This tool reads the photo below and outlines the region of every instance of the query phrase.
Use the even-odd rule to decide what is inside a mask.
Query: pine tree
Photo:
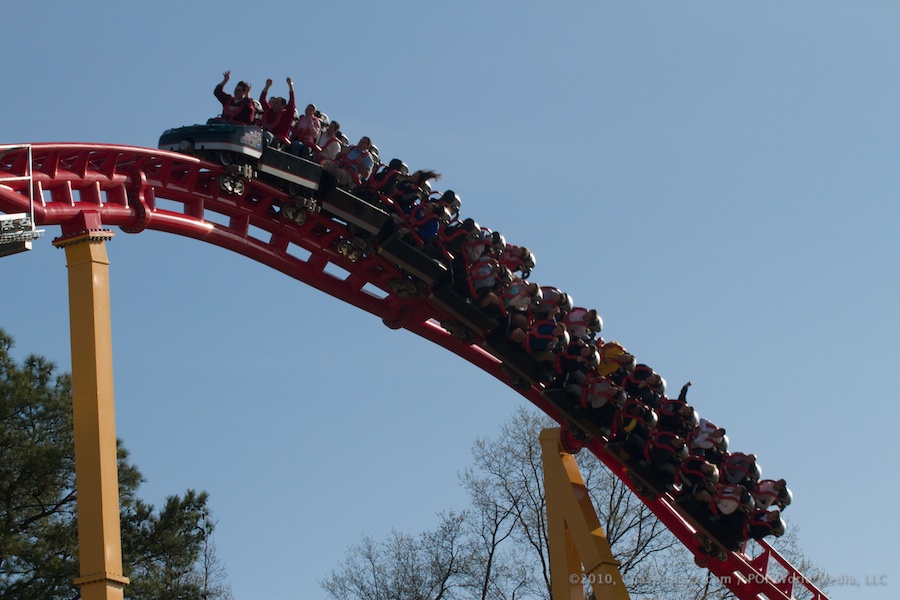
[[[11,356],[13,339],[0,328],[0,599],[33,600],[75,600],[81,597],[73,581],[78,575],[77,525],[71,383],[70,374],[57,374],[55,364],[43,357],[30,355],[19,366]],[[188,489],[182,496],[172,495],[159,510],[138,498],[137,491],[144,477],[128,459],[128,452],[118,440],[118,459],[124,575],[132,580],[125,590],[125,598],[161,600],[188,598],[224,599],[232,597],[220,569],[214,582],[205,572],[214,524],[207,505],[208,494]]]

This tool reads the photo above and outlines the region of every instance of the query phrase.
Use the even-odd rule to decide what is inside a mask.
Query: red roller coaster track
[[[115,145],[56,143],[17,147],[0,154],[0,212],[28,212],[33,197],[34,222],[39,226],[60,225],[64,236],[82,233],[85,222],[99,222],[134,234],[149,229],[190,237],[237,252],[381,318],[390,328],[404,328],[450,351],[506,383],[561,424],[566,420],[536,385],[524,390],[510,383],[500,360],[476,344],[460,341],[440,325],[453,317],[423,294],[395,294],[407,275],[377,253],[354,263],[336,250],[337,241],[351,238],[345,226],[320,213],[313,213],[301,226],[280,216],[276,208],[289,200],[283,192],[258,180],[251,180],[241,195],[227,194],[216,182],[224,167],[185,155],[152,149]],[[826,600],[826,595],[764,541],[730,554],[723,560],[709,558],[704,565],[741,599],[791,600],[798,589],[813,600]],[[696,530],[676,509],[669,493],[653,498],[637,495],[698,559],[706,558],[695,537]],[[608,452],[601,441],[595,439],[586,447],[631,488],[635,488],[622,463]]]

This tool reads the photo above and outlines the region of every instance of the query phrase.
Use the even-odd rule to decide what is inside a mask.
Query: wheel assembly
[[[362,256],[362,250],[351,241],[346,239],[341,239],[336,244],[336,248],[339,254],[346,257],[352,262],[357,262]]]
[[[230,193],[234,193],[234,181],[232,177],[228,175],[222,175],[217,179],[220,188],[224,191]]]
[[[230,175],[220,175],[217,181],[222,190],[230,194],[237,195],[242,195],[246,188],[245,182]]]
[[[301,226],[306,220],[306,213],[295,205],[291,204],[285,204],[282,208],[281,213],[285,218]]]
[[[448,320],[440,323],[453,337],[465,343],[470,343],[473,341],[474,337],[470,329],[464,325],[454,320]]]
[[[393,280],[389,283],[388,287],[391,293],[402,299],[406,299],[412,297],[416,290],[415,285],[411,282],[407,280],[398,280]]]

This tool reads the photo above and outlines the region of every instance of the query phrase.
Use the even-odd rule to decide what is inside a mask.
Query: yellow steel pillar
[[[562,449],[559,428],[544,429],[540,436],[547,511],[552,600],[584,600],[583,581],[589,582],[596,600],[629,600],[629,596],[618,568],[619,562],[614,559],[609,544],[590,499],[574,457]]]
[[[122,563],[112,362],[112,349],[108,265],[105,243],[114,234],[104,229],[97,213],[83,213],[74,223],[63,225],[63,235],[55,240],[54,245],[65,249],[68,271],[76,475],[80,577],[74,581],[80,587],[82,600],[123,600],[123,587],[129,582],[123,575]]]

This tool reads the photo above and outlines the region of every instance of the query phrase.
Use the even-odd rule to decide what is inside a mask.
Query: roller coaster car
[[[695,537],[705,552],[711,556],[723,559],[728,552],[739,550],[743,543],[742,529],[743,519],[742,514],[727,515],[719,519],[714,519],[707,506],[692,499],[678,497],[675,505],[678,511],[688,516],[697,531]]]
[[[449,279],[449,269],[442,263],[436,260],[417,247],[403,241],[401,231],[395,231],[381,243],[377,252],[391,262],[400,266],[407,272],[420,280],[430,287]],[[456,302],[457,307],[462,305]]]
[[[386,224],[391,221],[390,216],[383,208],[374,205],[342,189],[335,184],[333,177],[323,172],[320,178],[321,188],[317,195],[320,199],[323,210],[358,230],[365,232],[371,236],[378,236],[384,229]]]
[[[542,394],[547,398],[568,417],[571,433],[582,439],[607,439],[609,435],[609,428],[597,423],[595,413],[599,412],[595,409],[584,410],[581,405],[580,399],[575,397],[564,389],[557,387],[547,386]]]
[[[338,252],[355,262],[372,251],[373,247],[377,247],[382,239],[390,234],[392,222],[388,213],[383,209],[337,186],[336,182],[331,175],[323,171],[320,178],[320,184],[315,194],[318,209],[328,216],[346,224],[349,237],[342,238],[337,244]],[[409,282],[411,294],[416,290],[415,285]]]
[[[628,442],[615,441],[607,444],[606,449],[620,460],[627,468],[628,474],[638,493],[654,499],[663,494],[674,489],[671,476],[657,470],[636,456],[633,448],[628,448]]]
[[[551,376],[550,371],[546,365],[539,362],[526,353],[522,347],[505,339],[505,327],[498,327],[486,337],[484,345],[491,353],[502,361],[504,370],[517,387],[529,388],[533,386],[539,386],[541,382],[549,380]]]
[[[295,196],[309,197],[319,189],[323,171],[317,163],[308,160],[271,147],[267,147],[258,163],[258,171],[271,176],[281,182],[280,187],[290,195]]]
[[[705,558],[697,562],[702,565],[710,558],[725,560],[729,552],[739,550],[743,541],[741,527],[742,519],[729,516],[717,519],[713,517],[707,505],[684,496],[677,496],[673,507],[691,522],[696,532],[695,539]],[[640,495],[655,500],[665,494],[676,490],[669,474],[659,471],[640,458],[639,453],[634,446],[622,441],[612,441],[605,444],[605,449],[623,465],[635,491]],[[580,407],[580,403],[562,389],[549,387],[542,393],[567,416],[574,435],[578,437],[584,434],[602,440],[609,434],[594,423]]]
[[[230,168],[235,174],[250,178],[255,175],[254,171],[271,177],[279,187],[292,196],[311,197],[319,188],[323,170],[318,164],[266,145],[262,128],[257,126],[238,124],[211,118],[206,124],[186,126],[167,130],[160,136],[158,148],[189,154],[207,160],[216,161]]]
[[[709,557],[725,561],[729,552],[740,550],[742,542],[740,523],[735,527],[729,525],[727,520],[715,521],[710,513],[708,507],[693,500],[681,499],[675,502],[676,509],[689,519],[696,531],[695,539],[699,547],[707,557],[697,563],[703,566]],[[628,475],[637,493],[654,500],[664,493],[674,491],[670,478],[637,458],[630,452],[625,442],[611,442],[606,445],[606,449],[626,466]]]
[[[472,332],[483,337],[498,327],[498,322],[470,303],[468,299],[459,294],[450,284],[438,285],[432,290],[431,299],[434,303],[456,317],[458,321]]]
[[[244,164],[248,158],[254,161],[262,157],[265,148],[263,138],[262,129],[256,126],[236,124],[211,118],[206,124],[191,125],[167,130],[160,136],[158,148],[192,155],[209,160],[215,160],[227,166],[234,164]]]

